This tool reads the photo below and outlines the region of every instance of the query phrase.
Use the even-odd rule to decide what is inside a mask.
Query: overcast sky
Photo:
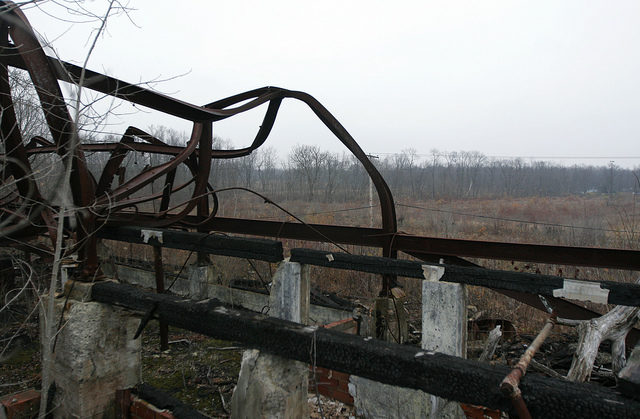
[[[130,15],[112,18],[87,67],[130,82],[170,79],[156,84],[155,89],[195,104],[202,104],[251,89],[271,85],[305,91],[323,103],[342,123],[367,153],[392,153],[411,148],[426,156],[433,148],[442,151],[477,150],[489,156],[600,157],[579,162],[606,165],[611,161],[629,168],[640,164],[640,1],[421,1],[417,2],[329,1],[220,1],[176,2],[144,0],[130,2]],[[285,102],[268,144],[278,149],[282,157],[293,143],[316,144],[333,151],[346,150],[301,103]],[[81,63],[87,50],[91,26],[56,20],[33,7],[25,12],[36,29],[51,42],[62,59]],[[261,113],[254,113],[215,125],[216,133],[241,147],[250,143],[259,125]],[[141,112],[120,118],[113,130],[121,133],[128,124],[145,128],[154,123],[188,131],[190,123]],[[51,14],[68,18],[57,5],[44,4]],[[105,4],[97,1],[90,5],[97,10]]]

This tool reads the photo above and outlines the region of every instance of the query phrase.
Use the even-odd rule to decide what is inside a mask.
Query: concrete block
[[[212,265],[200,266],[194,266],[189,266],[189,297],[195,300],[202,300],[208,298],[208,284],[213,283],[214,273],[214,268]]]
[[[84,417],[112,417],[115,413],[115,400],[116,390],[132,387],[141,380],[140,339],[133,340],[133,336],[137,328],[139,320],[131,316],[128,311],[105,304],[88,301],[83,302],[69,299],[64,309],[63,322],[55,348],[52,376],[56,385],[56,392],[53,404],[56,408],[54,418]],[[55,299],[54,313],[54,321],[59,320],[65,299]],[[41,313],[41,331],[45,330],[43,322],[45,316]],[[45,338],[41,336],[43,343]]]
[[[308,368],[306,364],[267,354],[262,354],[257,350],[244,351],[240,374],[232,399],[231,411],[233,418],[247,419],[262,418],[289,418],[293,419],[309,417],[307,397],[307,380]]]
[[[251,350],[244,353],[238,382],[233,394],[231,408],[232,417],[244,419],[263,418],[301,418],[309,416],[307,396],[308,380],[308,364],[267,354],[263,354],[256,350]],[[284,261],[279,266],[272,280],[269,315],[291,321],[307,323],[309,314],[309,274],[297,263]]]
[[[466,296],[466,287],[462,284],[443,282],[438,281],[444,273],[444,269],[434,267],[429,277],[433,280],[422,281],[422,335],[421,348],[460,357],[466,357],[467,311]],[[429,396],[431,404],[430,417],[464,418],[465,414],[459,404],[435,397]]]
[[[307,268],[302,268],[300,264],[293,262],[282,262],[273,277],[272,282],[269,303],[270,309],[269,316],[282,319],[307,324],[309,320],[309,304],[310,300],[309,283],[309,276]]]
[[[422,282],[422,327],[423,331],[421,348],[463,357],[466,356],[466,291],[464,285],[438,282],[443,272],[438,267],[429,276],[430,280]],[[358,415],[367,418],[441,418],[456,419],[465,417],[458,403],[444,400],[417,390],[402,388],[380,383],[356,376],[351,376],[349,390],[354,399],[354,406]]]
[[[423,349],[431,350],[461,357],[466,357],[466,289],[464,285],[454,283],[423,281],[422,296],[422,338],[421,345]]]

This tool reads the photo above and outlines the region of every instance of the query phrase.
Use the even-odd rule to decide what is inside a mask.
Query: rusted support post
[[[543,328],[522,356],[511,372],[505,377],[500,386],[502,393],[511,399],[518,414],[521,419],[530,419],[531,415],[522,397],[522,394],[519,388],[519,384],[521,379],[526,373],[528,367],[537,351],[549,335],[556,322],[556,316],[552,313]]]
[[[154,265],[156,285],[156,291],[161,294],[165,292],[164,281],[164,277],[162,253],[162,246],[153,246],[154,254]],[[161,351],[168,350],[168,326],[166,320],[160,317],[159,322],[160,344]]]
[[[390,297],[377,297],[374,302],[373,317],[372,323],[376,329],[372,333],[378,339],[402,344],[406,342],[408,338],[408,327],[406,315],[403,304],[405,297],[396,298],[392,296]]]

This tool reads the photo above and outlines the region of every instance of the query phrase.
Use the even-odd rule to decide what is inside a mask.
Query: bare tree
[[[257,155],[255,152],[237,159],[237,164],[240,176],[242,186],[247,188],[251,188],[254,175],[256,168],[256,163]]]
[[[313,200],[315,191],[323,165],[327,158],[327,153],[320,150],[320,148],[316,146],[306,145],[295,145],[289,155],[289,160],[295,170],[301,174],[306,182],[307,193],[307,197],[309,200]]]
[[[255,151],[256,155],[257,153],[255,167],[262,190],[267,193],[274,193],[273,185],[276,176],[277,156],[276,150],[272,147],[266,147]]]
[[[343,164],[339,157],[336,153],[326,153],[326,157],[324,163],[325,181],[325,202],[334,202],[337,183],[336,185],[336,180],[342,168]]]

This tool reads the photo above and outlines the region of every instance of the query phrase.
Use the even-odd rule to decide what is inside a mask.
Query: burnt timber
[[[509,371],[506,367],[494,366],[405,345],[397,345],[374,339],[345,334],[322,328],[311,327],[225,306],[213,300],[194,301],[170,295],[146,292],[132,286],[110,282],[94,284],[91,297],[96,301],[117,305],[143,313],[156,306],[155,314],[170,325],[221,339],[239,342],[251,348],[256,348],[275,355],[308,363],[315,361],[316,365],[390,384],[421,390],[448,399],[508,411],[512,410],[510,403],[500,392],[499,384]],[[534,417],[559,418],[573,417],[598,418],[640,417],[640,402],[626,398],[613,390],[589,384],[575,383],[532,375],[526,375],[520,385],[526,403]]]

